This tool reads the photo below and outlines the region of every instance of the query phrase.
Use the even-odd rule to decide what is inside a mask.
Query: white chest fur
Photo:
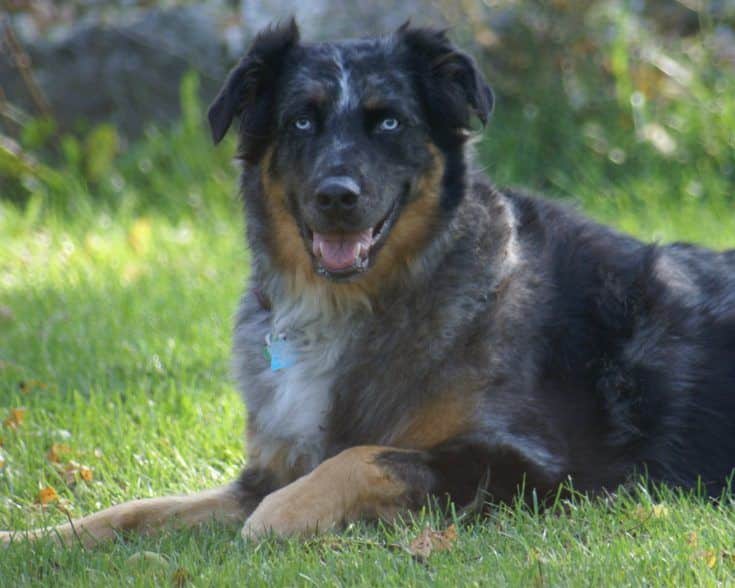
[[[260,406],[256,416],[258,433],[269,441],[264,445],[279,449],[287,448],[289,461],[293,463],[300,459],[308,468],[315,467],[324,457],[326,434],[326,423],[332,404],[333,383],[350,336],[350,328],[345,318],[319,312],[319,307],[310,306],[303,301],[287,305],[274,312],[271,334],[272,340],[282,335],[286,338],[292,360],[287,367],[272,372],[269,368],[261,377],[266,379],[271,394]]]

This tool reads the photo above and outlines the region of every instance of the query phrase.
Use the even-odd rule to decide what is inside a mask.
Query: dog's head
[[[301,43],[295,21],[260,32],[240,64],[232,71],[208,113],[214,141],[219,143],[235,118],[240,118],[240,155],[252,169],[259,169],[271,221],[276,255],[285,264],[307,265],[313,274],[344,282],[361,276],[385,258],[384,265],[401,264],[417,253],[424,245],[433,225],[461,199],[464,188],[464,148],[473,115],[485,124],[492,108],[493,96],[470,58],[452,46],[442,31],[404,27],[385,38],[314,44]]]

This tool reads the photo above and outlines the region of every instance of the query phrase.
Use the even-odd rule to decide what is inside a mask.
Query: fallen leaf
[[[49,387],[46,383],[36,380],[28,380],[26,381],[22,381],[18,383],[18,387],[22,393],[27,394],[36,389],[45,390]]]
[[[699,541],[698,540],[698,534],[694,531],[692,531],[688,533],[686,541],[689,546],[693,547],[697,547]]]
[[[45,505],[57,501],[59,497],[55,489],[50,486],[46,486],[40,490],[36,497],[36,501],[38,504]]]
[[[54,462],[53,464],[56,470],[68,486],[74,486],[80,478],[86,482],[91,482],[93,479],[93,470],[88,466],[79,463],[73,460],[70,460],[65,463]]]
[[[420,559],[425,560],[434,552],[447,550],[451,548],[457,538],[456,526],[453,524],[443,531],[436,531],[427,526],[422,531],[408,546],[408,552],[412,555]]]
[[[78,463],[72,460],[71,460],[62,466],[62,475],[68,486],[76,483],[76,475],[78,471],[79,467]]]
[[[724,551],[718,552],[715,550],[704,550],[696,553],[696,557],[704,561],[705,564],[711,569],[716,567],[717,563],[721,560],[725,563],[731,564],[735,563],[735,553],[730,551]]]
[[[0,456],[0,469],[4,469],[3,468],[5,465],[5,460],[3,456],[1,454]]]
[[[16,408],[11,410],[9,415],[3,422],[4,426],[11,429],[17,429],[23,423],[27,409],[23,408]]]
[[[62,443],[53,443],[51,447],[47,453],[47,459],[52,462],[57,463],[61,461],[61,456],[69,454],[71,452],[71,448],[67,445]]]
[[[714,568],[717,563],[717,555],[714,551],[710,550],[699,552],[698,556],[703,559],[708,568]]]

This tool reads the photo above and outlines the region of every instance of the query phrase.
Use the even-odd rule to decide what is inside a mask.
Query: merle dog
[[[171,520],[188,526],[215,517],[244,522],[245,537],[310,533],[362,518],[390,518],[435,496],[467,505],[481,487],[489,501],[508,501],[524,491],[547,497],[569,478],[580,491],[612,490],[640,472],[657,482],[720,493],[735,465],[735,251],[717,253],[689,245],[652,246],[594,223],[556,204],[494,187],[472,167],[466,149],[473,120],[486,123],[494,97],[470,57],[453,47],[442,32],[405,26],[388,37],[320,44],[301,43],[295,22],[264,30],[226,81],[208,114],[216,143],[238,119],[243,198],[252,263],[250,285],[241,302],[235,328],[234,370],[247,407],[247,466],[237,482],[201,494],[143,500],[120,505],[54,529],[54,538],[90,543],[114,536],[115,530],[153,529]]]

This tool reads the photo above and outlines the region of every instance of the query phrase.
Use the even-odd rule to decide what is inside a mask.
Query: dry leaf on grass
[[[38,504],[45,505],[59,500],[58,494],[54,488],[50,486],[46,486],[40,490],[36,497],[36,501]]]
[[[0,456],[0,470],[4,468],[5,464],[5,459],[3,455],[1,453]]]
[[[701,552],[697,554],[700,559],[704,560],[705,564],[710,568],[714,568],[717,563],[717,554],[712,550],[707,550]]]
[[[436,531],[426,526],[417,537],[412,540],[407,549],[410,554],[420,559],[425,560],[434,552],[447,550],[451,548],[456,541],[457,537],[456,526],[453,524],[443,531]]]
[[[695,556],[700,559],[711,569],[715,568],[720,561],[731,564],[735,563],[735,553],[728,551],[704,550],[696,553]]]
[[[18,386],[21,392],[25,394],[28,394],[34,390],[45,390],[49,389],[49,385],[41,381],[37,380],[27,380],[19,382]]]
[[[55,463],[60,463],[62,455],[68,455],[71,451],[71,446],[61,443],[53,443],[51,447],[47,453],[47,457],[48,461]]]
[[[79,463],[73,460],[70,460],[64,464],[60,463],[54,463],[54,467],[64,480],[68,486],[72,486],[76,484],[78,477],[87,482],[91,482],[93,479],[93,472],[91,468],[85,465]]]
[[[22,408],[15,408],[10,411],[9,415],[3,422],[4,426],[11,429],[16,429],[23,424],[27,410],[28,409]]]

